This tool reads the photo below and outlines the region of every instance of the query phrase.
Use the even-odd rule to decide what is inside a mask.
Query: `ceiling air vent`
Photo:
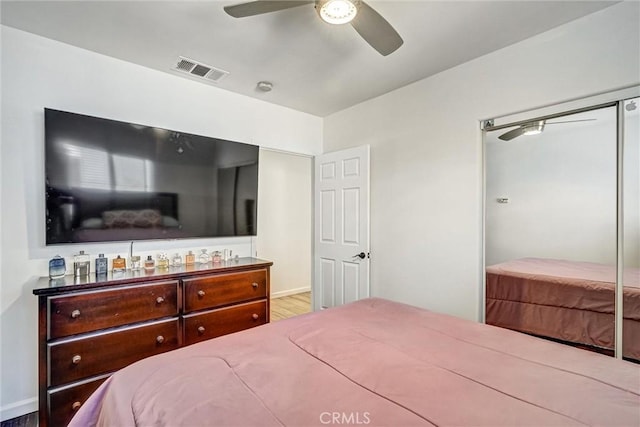
[[[178,57],[178,59],[174,69],[183,73],[186,73],[201,78],[205,79],[211,82],[217,83],[229,74],[229,72],[194,61],[184,57]]]

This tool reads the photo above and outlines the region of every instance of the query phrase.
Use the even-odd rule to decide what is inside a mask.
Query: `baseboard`
[[[4,421],[21,416],[34,412],[38,410],[38,399],[34,397],[35,398],[26,399],[0,407],[0,421]]]
[[[310,287],[304,287],[300,288],[292,289],[282,291],[274,292],[271,293],[271,299],[276,298],[288,296],[300,293],[308,292],[312,291]]]

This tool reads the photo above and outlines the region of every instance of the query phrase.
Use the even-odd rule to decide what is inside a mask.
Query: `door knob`
[[[354,255],[354,258],[357,257],[361,259],[365,259],[367,256],[368,255],[363,252],[359,252],[361,253]]]

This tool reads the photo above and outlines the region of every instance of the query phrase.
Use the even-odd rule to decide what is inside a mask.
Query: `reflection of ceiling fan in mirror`
[[[361,0],[304,0],[300,1],[292,0],[277,1],[259,0],[230,6],[224,6],[225,12],[233,17],[238,18],[251,16],[278,11],[313,3],[318,14],[323,21],[332,24],[343,24],[350,23],[353,27],[367,43],[384,56],[388,55],[396,50],[403,44],[403,40],[393,27],[376,11]]]
[[[543,132],[545,125],[550,125],[570,123],[592,121],[597,119],[582,119],[580,120],[559,121],[553,122],[548,122],[545,120],[539,120],[525,123],[514,129],[504,133],[497,138],[505,141],[509,141],[515,138],[519,137],[523,135],[533,135],[538,134]]]

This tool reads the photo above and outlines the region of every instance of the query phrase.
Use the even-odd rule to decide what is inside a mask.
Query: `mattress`
[[[615,332],[614,319],[616,270],[614,266],[592,263],[549,259],[525,258],[506,262],[487,267],[486,272],[486,323],[542,336],[609,349],[613,349]],[[623,355],[640,361],[640,269],[626,269],[623,276]]]
[[[500,328],[464,320],[385,300],[372,298],[246,330],[145,359],[115,373],[83,404],[70,426],[206,426],[250,426],[254,425],[317,426],[329,424],[387,426],[440,426],[599,425],[636,426],[640,424],[640,366]]]

